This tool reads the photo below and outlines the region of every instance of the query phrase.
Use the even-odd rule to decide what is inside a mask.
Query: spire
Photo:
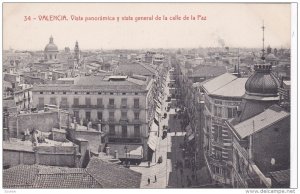
[[[53,43],[53,39],[52,34],[49,39],[49,43]]]
[[[263,22],[262,30],[263,32],[263,38],[262,39],[263,43],[262,47],[263,45],[262,51],[262,55],[261,59],[264,60],[265,60],[265,55],[264,42],[265,38],[264,40],[264,29],[265,31],[264,20]]]

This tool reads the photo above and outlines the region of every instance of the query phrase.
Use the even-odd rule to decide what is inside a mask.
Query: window
[[[109,125],[109,135],[115,135],[115,125]]]
[[[87,121],[90,121],[91,117],[91,112],[87,111],[86,113],[85,111],[85,116]]]
[[[134,118],[135,120],[139,120],[139,112],[134,112]]]
[[[215,166],[215,172],[216,174],[220,174],[221,176],[222,172],[222,168],[221,168],[217,166]]]
[[[90,94],[90,92],[86,92],[86,94]]]
[[[140,126],[138,125],[134,125],[134,136],[136,137],[140,137]]]
[[[127,137],[127,126],[123,125],[122,128],[122,137]]]
[[[40,92],[40,94],[43,94],[43,92]]]
[[[214,141],[218,142],[222,141],[222,127],[217,125],[213,125],[214,129]]]
[[[122,111],[121,114],[121,119],[127,119],[127,112],[126,111]]]
[[[102,120],[103,115],[102,112],[97,112],[97,116],[98,120]]]
[[[138,93],[135,93],[135,95],[138,95]]]
[[[56,105],[56,98],[55,97],[51,97],[50,100],[50,104],[52,105]]]
[[[78,92],[75,92],[75,94],[78,94]]]
[[[237,110],[237,108],[229,108],[227,109],[228,111],[228,115],[227,116],[228,118],[232,118],[236,116]]]
[[[43,97],[39,97],[38,100],[39,107],[40,106],[44,106],[44,98]]]
[[[110,95],[114,95],[114,93],[110,93]]]
[[[114,99],[110,98],[109,101],[109,105],[112,106],[114,105]]]
[[[109,120],[114,120],[114,112],[109,112]]]
[[[126,93],[122,93],[122,95],[126,95]]]
[[[51,94],[55,94],[55,92],[51,92]]]
[[[218,147],[215,147],[215,158],[221,160],[222,158],[222,149]]]
[[[66,96],[65,98],[64,96],[61,100],[61,105],[67,105],[68,103]]]
[[[85,104],[88,106],[92,105],[91,104],[91,98],[85,98]]]
[[[215,114],[213,115],[220,117],[222,117],[222,107],[214,106],[214,107]]]
[[[103,102],[102,98],[97,98],[97,104],[98,106],[102,106],[103,104]]]
[[[63,92],[63,94],[66,94],[66,92]]]
[[[76,119],[76,121],[79,121],[79,111],[74,111],[74,116]]]
[[[139,108],[139,99],[134,99],[134,108]]]
[[[127,99],[126,98],[122,98],[121,101],[121,107],[123,108],[127,107]]]
[[[74,98],[73,101],[74,106],[75,105],[79,105],[79,98]]]
[[[99,92],[97,93],[100,95],[103,93]]]

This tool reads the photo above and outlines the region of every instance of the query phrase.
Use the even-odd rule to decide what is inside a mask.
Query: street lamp
[[[127,167],[127,153],[128,149],[126,145],[124,146],[125,154],[125,164]]]

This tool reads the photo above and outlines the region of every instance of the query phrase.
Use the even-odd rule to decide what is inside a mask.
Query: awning
[[[151,128],[150,132],[158,132],[159,128],[157,124],[154,122],[152,122]]]
[[[162,113],[160,108],[157,106],[156,109],[156,111],[160,116],[161,114]]]
[[[154,122],[152,122],[151,128],[150,130],[148,142],[148,146],[154,151],[156,150],[156,146],[158,141],[158,136],[157,136],[159,128],[159,126]]]
[[[134,145],[116,144],[107,144],[110,149],[110,155],[114,155],[116,150],[118,152],[118,156],[119,158],[136,159],[142,159],[143,157],[143,149],[142,145]],[[127,155],[126,153],[125,146],[127,147]]]
[[[156,146],[158,141],[158,136],[156,134],[158,133],[154,132],[150,132],[149,138],[148,140],[148,144],[149,148],[153,150],[154,151],[156,150]]]
[[[188,141],[189,141],[193,140],[195,136],[193,132],[192,134],[188,136]]]

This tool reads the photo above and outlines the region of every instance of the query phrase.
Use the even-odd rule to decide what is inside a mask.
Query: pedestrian
[[[148,178],[148,186],[150,183],[150,178]]]
[[[148,161],[148,167],[150,167],[150,161]]]
[[[157,178],[156,175],[154,176],[155,182],[157,182]]]

